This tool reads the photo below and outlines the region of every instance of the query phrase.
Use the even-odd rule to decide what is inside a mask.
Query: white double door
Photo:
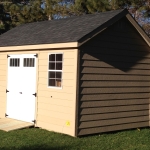
[[[36,54],[22,54],[20,55],[9,55],[8,58],[8,72],[7,91],[7,106],[6,113],[7,117],[23,121],[29,122],[33,122],[35,117],[35,109],[36,89]]]

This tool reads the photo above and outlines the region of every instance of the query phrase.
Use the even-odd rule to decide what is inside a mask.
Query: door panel
[[[35,110],[35,97],[33,94],[35,93],[36,89],[35,90],[36,84],[36,56],[35,58],[34,54],[23,54],[21,55],[10,55],[10,57],[8,59],[8,83],[7,90],[9,91],[7,94],[7,113],[8,117],[24,121],[31,122],[34,120]]]

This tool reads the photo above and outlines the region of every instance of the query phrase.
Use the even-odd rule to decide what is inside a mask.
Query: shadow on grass
[[[2,149],[3,150],[70,150],[71,148],[67,146],[57,147],[58,146],[54,147],[47,146],[41,145],[43,146],[36,146],[28,147],[24,146],[20,148],[12,147],[6,148],[4,147],[0,148],[0,150]]]

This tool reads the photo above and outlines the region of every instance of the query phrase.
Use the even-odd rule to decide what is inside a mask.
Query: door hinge
[[[5,112],[5,117],[7,117],[8,116]]]
[[[33,94],[31,95],[34,95],[36,98],[37,94],[37,93]]]
[[[11,56],[7,55],[7,58]]]
[[[6,88],[6,93],[9,92]]]
[[[36,121],[37,120],[32,120],[32,123],[33,121],[35,125]]]
[[[37,54],[33,56],[36,56],[34,57],[38,58],[38,54]]]

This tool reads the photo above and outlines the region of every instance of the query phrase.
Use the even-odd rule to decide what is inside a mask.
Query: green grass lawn
[[[142,129],[140,131],[136,129],[134,130],[125,131],[121,131],[116,133],[110,133],[98,135],[79,138],[76,138],[65,135],[47,131],[45,130],[34,128],[30,128],[28,129],[19,130],[15,131],[7,132],[0,131],[0,150],[150,150],[150,128]]]

